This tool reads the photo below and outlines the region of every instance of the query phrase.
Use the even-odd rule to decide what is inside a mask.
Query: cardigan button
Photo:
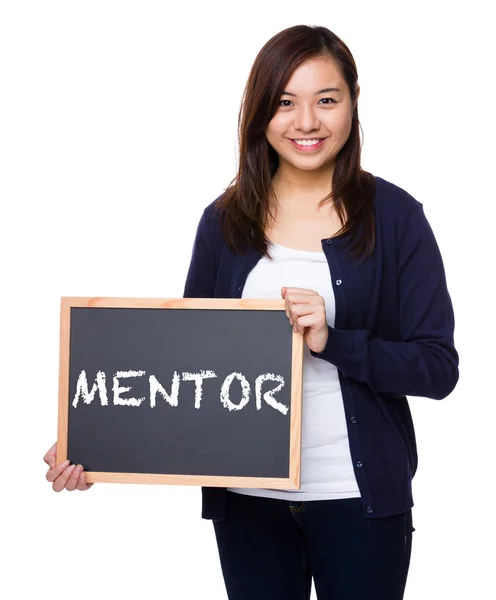
[[[342,280],[338,279],[337,281],[336,279],[336,285],[338,285],[338,286],[342,284]]]
[[[367,513],[371,514],[373,512],[373,508],[370,506],[368,506],[366,510],[367,510]]]
[[[353,424],[355,424],[357,422],[356,417],[352,416],[350,419]]]
[[[359,460],[356,464],[357,468],[361,468],[363,467],[363,463],[360,461]]]
[[[327,245],[329,246],[333,245],[333,240],[331,239],[327,239],[326,242]]]

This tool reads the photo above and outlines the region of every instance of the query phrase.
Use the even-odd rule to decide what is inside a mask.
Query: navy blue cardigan
[[[376,221],[376,245],[372,256],[361,263],[344,257],[350,252],[342,247],[348,236],[340,236],[322,240],[322,247],[329,264],[335,298],[335,327],[329,327],[328,343],[321,353],[310,352],[316,358],[330,362],[337,367],[342,391],[352,459],[362,500],[364,518],[380,518],[406,511],[413,506],[411,482],[417,467],[417,451],[413,424],[406,396],[419,396],[440,400],[449,395],[457,384],[459,359],[454,344],[454,314],[441,255],[432,230],[424,214],[423,205],[403,189],[376,175],[375,211]],[[184,297],[240,298],[247,276],[263,255],[250,249],[243,255],[233,253],[225,245],[218,216],[213,211],[214,201],[205,208],[198,224],[184,290]],[[219,520],[225,517],[226,488],[202,487],[202,518]]]

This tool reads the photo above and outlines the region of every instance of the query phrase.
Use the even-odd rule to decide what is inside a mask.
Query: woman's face
[[[290,167],[302,170],[313,170],[327,167],[333,163],[337,155],[346,142],[350,134],[353,114],[351,99],[347,84],[331,60],[327,58],[316,58],[305,61],[292,74],[280,98],[279,105],[265,132],[269,143],[279,155],[279,167]],[[298,146],[293,140],[310,140],[304,143],[309,144],[320,138],[324,140],[315,145]]]

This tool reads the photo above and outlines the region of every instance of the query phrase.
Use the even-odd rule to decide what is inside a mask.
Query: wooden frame
[[[257,299],[198,298],[130,298],[108,297],[62,297],[60,315],[60,339],[57,464],[67,460],[69,388],[70,321],[71,307],[195,309],[262,310],[285,310],[285,300]],[[164,474],[95,472],[86,471],[87,482],[137,483],[233,487],[258,487],[280,489],[300,489],[301,413],[302,378],[303,362],[303,335],[293,332],[292,339],[292,371],[290,425],[290,465],[288,478],[240,477]]]

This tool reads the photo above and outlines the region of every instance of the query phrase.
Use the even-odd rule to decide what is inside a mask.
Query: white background
[[[56,437],[58,372],[59,300],[61,295],[181,297],[196,227],[203,208],[225,189],[235,174],[237,117],[243,88],[256,54],[269,38],[292,24],[326,25],[346,42],[357,62],[360,88],[359,114],[364,132],[363,168],[404,188],[423,204],[441,249],[456,314],[455,341],[460,354],[460,382],[450,397],[440,402],[424,398],[410,398],[419,445],[419,469],[414,481],[414,542],[406,599],[494,598],[494,502],[495,339],[493,281],[495,273],[494,176],[494,37],[488,2],[257,2],[202,2],[92,1],[13,1],[0,3],[0,121],[2,410],[1,414],[3,593],[9,586],[8,599],[35,597],[68,598],[226,598],[211,522],[201,519],[200,488],[99,484],[86,493],[54,493],[45,479],[43,456]]]

